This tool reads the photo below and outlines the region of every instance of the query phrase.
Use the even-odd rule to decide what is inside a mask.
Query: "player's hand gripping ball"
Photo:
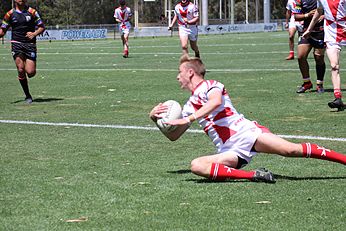
[[[167,112],[161,114],[162,118],[159,118],[156,123],[157,123],[157,125],[163,133],[167,133],[171,132],[175,130],[177,126],[172,126],[164,123],[173,120],[182,118],[182,109],[180,105],[177,101],[171,100],[169,100],[165,102],[162,104],[168,106]]]

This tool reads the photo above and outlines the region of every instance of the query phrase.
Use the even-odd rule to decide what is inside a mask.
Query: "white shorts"
[[[295,22],[289,22],[289,28],[295,28],[297,31],[302,32],[303,30],[303,25],[299,22],[293,21]]]
[[[124,22],[126,23],[120,23],[119,26],[119,31],[121,35],[128,34],[130,33],[131,25],[129,22]]]
[[[251,160],[257,153],[253,148],[253,147],[259,135],[266,132],[270,132],[268,128],[265,127],[258,124],[254,121],[250,121],[245,119],[238,124],[242,126],[239,130],[238,129],[236,134],[232,135],[230,139],[229,139],[222,145],[218,149],[218,153],[231,153],[247,161],[249,164]]]
[[[179,28],[179,36],[188,36],[188,39],[191,41],[196,41],[198,36],[198,29],[196,25],[190,25],[184,26],[180,25]]]
[[[341,50],[341,46],[345,46],[346,44],[341,44],[337,42],[331,42],[327,41],[326,44],[327,49],[334,48],[339,49],[337,50]]]

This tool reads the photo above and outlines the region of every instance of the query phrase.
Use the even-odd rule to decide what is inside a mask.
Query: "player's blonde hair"
[[[186,68],[190,68],[194,70],[194,72],[198,74],[199,75],[204,77],[204,76],[206,72],[205,66],[200,58],[194,57],[190,57],[187,55],[182,55],[180,59],[180,65],[185,64]]]

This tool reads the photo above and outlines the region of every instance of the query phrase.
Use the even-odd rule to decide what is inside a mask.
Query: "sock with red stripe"
[[[222,164],[214,163],[212,163],[210,174],[209,178],[216,181],[223,181],[227,179],[243,179],[252,180],[255,174],[255,171],[248,171],[236,169],[226,166]]]
[[[334,89],[334,94],[335,98],[342,98],[342,96],[341,89]]]
[[[342,154],[329,149],[324,148],[324,147],[309,143],[302,143],[303,151],[303,156],[309,158],[313,158],[331,161],[339,163],[346,165],[346,155],[344,155]]]

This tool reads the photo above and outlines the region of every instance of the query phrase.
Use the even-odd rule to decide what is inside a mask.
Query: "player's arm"
[[[290,16],[291,18],[291,11],[290,10],[286,10],[286,15],[285,28],[288,28],[289,22]]]
[[[171,22],[171,23],[168,28],[170,30],[172,30],[172,28],[176,22],[177,21],[177,17],[176,12],[175,14]]]
[[[10,21],[11,13],[13,11],[10,11],[6,13],[3,19],[1,24],[0,25],[0,38],[2,38],[6,33],[10,26],[9,21]]]
[[[26,37],[30,39],[32,39],[41,34],[45,31],[45,28],[43,27],[39,27],[34,31],[36,32],[27,32]]]
[[[197,23],[199,19],[199,16],[194,17],[193,19],[189,20],[185,19],[187,20],[186,23],[188,24],[192,24],[193,25]]]
[[[295,16],[295,20],[297,21],[301,21],[312,18],[316,11],[316,9],[312,10],[310,12],[303,14],[301,13],[293,15]]]
[[[131,9],[129,9],[128,14],[128,21],[130,21],[131,20],[133,15]]]
[[[117,18],[115,18],[116,22],[121,23],[122,23],[122,20],[121,20]]]
[[[178,127],[174,130],[168,133],[164,132],[163,133],[169,140],[174,141],[180,138],[183,133],[189,128],[190,124],[186,123],[187,124],[176,126]],[[163,103],[159,103],[159,104],[155,106],[149,114],[149,118],[153,121],[154,121],[157,126],[157,119],[162,118],[162,115],[160,114],[167,112],[168,108],[167,106],[162,104]]]
[[[196,120],[200,118],[206,117],[208,115],[218,107],[222,104],[222,93],[220,89],[218,88],[213,88],[208,94],[208,99],[207,103],[194,113],[188,116],[181,119],[174,120],[166,122],[167,124],[175,126],[185,125],[189,125]]]
[[[0,38],[1,38],[6,34],[6,30],[5,32],[3,28],[0,28]]]
[[[317,23],[322,20],[320,19],[322,18],[323,20],[323,9],[321,5],[320,7],[318,7],[314,14],[312,19],[307,29],[303,34],[302,37],[308,37],[316,24]]]

